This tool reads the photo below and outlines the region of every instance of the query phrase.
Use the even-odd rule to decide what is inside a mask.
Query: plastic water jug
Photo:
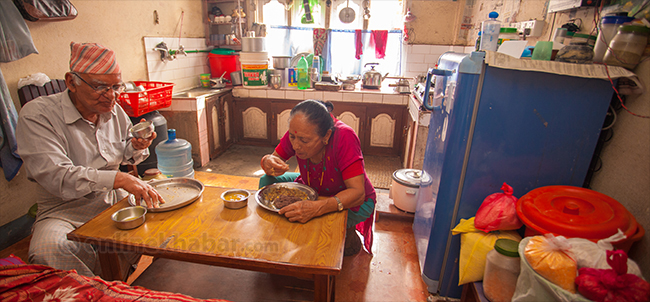
[[[193,162],[191,152],[192,147],[190,143],[183,139],[176,138],[176,129],[168,129],[168,140],[160,143],[156,146],[155,151],[158,161],[158,168],[167,178],[176,177],[188,177],[192,178],[194,175]]]
[[[501,22],[495,19],[499,16],[497,12],[490,12],[488,20],[482,22],[480,48],[481,51],[489,50],[492,51],[497,51],[498,45],[498,40],[501,26]]]

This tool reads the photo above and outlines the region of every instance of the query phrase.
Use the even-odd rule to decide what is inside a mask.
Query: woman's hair
[[[328,130],[334,128],[334,122],[330,113],[333,109],[333,104],[330,102],[310,99],[299,103],[291,110],[290,119],[297,113],[303,113],[309,122],[317,126],[317,133],[320,137],[324,137],[327,133]]]

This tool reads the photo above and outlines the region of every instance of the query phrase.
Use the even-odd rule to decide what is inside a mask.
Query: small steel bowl
[[[154,126],[152,121],[145,121],[137,124],[133,126],[130,130],[132,134],[135,138],[142,138],[146,139],[150,137],[153,134],[154,130]]]
[[[140,206],[134,206],[121,209],[116,212],[111,216],[112,220],[116,223],[117,228],[125,230],[131,229],[141,226],[145,221],[145,216],[147,212],[147,208]]]
[[[221,199],[223,200],[225,208],[234,209],[239,209],[247,206],[248,200],[250,196],[250,192],[246,190],[240,189],[233,189],[225,191],[221,195]],[[230,195],[236,195],[242,194],[245,197],[234,200],[231,196],[231,198],[227,197]]]

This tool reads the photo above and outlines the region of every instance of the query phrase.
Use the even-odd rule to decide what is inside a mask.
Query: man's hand
[[[142,150],[148,148],[151,144],[153,140],[157,137],[157,133],[154,131],[150,137],[146,139],[142,138],[137,138],[133,137],[131,141],[134,148],[134,149],[138,150]],[[140,122],[142,122],[147,121],[143,118]]]
[[[144,200],[148,208],[158,208],[160,204],[165,203],[161,195],[151,186],[138,178],[131,175],[127,173],[121,172],[117,172],[114,183],[114,189],[121,188],[125,190],[134,195],[136,203],[142,199]]]

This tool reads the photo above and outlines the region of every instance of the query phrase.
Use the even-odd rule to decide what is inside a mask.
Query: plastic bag
[[[596,243],[586,239],[580,238],[571,238],[567,240],[571,243],[571,252],[573,257],[576,261],[579,268],[611,269],[611,267],[608,261],[607,251],[615,250],[611,243],[620,241],[625,239],[626,237],[620,229],[616,235],[600,240]],[[641,271],[637,264],[633,260],[629,259],[627,261],[627,271],[629,274],[633,274],[641,278],[643,278]]]
[[[587,298],[598,302],[605,301],[636,302],[647,301],[650,294],[650,284],[634,274],[627,274],[627,262],[628,258],[624,251],[619,250],[617,251],[607,251],[607,261],[612,269],[603,269],[581,268],[575,282],[578,288],[579,292]]]
[[[487,253],[492,250],[497,239],[504,238],[519,241],[521,240],[520,235],[514,231],[498,231],[486,233],[474,227],[474,217],[467,219],[461,219],[460,223],[451,231],[453,235],[461,234],[461,245],[459,259],[459,285],[483,280],[484,271],[485,271]]]
[[[498,230],[513,230],[518,229],[522,226],[522,222],[517,215],[516,210],[516,204],[518,199],[513,195],[513,189],[504,182],[501,189],[505,193],[495,193],[486,197],[476,213],[475,226],[478,229],[487,232]]]
[[[565,237],[561,236],[556,237],[551,234],[546,234],[543,236],[535,236],[530,239],[524,250],[524,256],[532,268],[543,277],[562,288],[572,293],[576,293],[575,284],[574,282],[577,274],[577,263],[570,255],[570,244]]]
[[[18,89],[28,85],[43,86],[47,83],[51,81],[51,80],[46,74],[42,73],[36,73],[34,74],[27,76],[29,77],[20,78],[18,82]]]
[[[578,293],[574,294],[561,288],[558,285],[554,284],[533,270],[525,257],[520,257],[521,261],[521,269],[520,274],[517,280],[517,284],[512,299],[513,302],[528,302],[551,301],[586,301],[584,302],[590,301]],[[519,243],[519,254],[523,255],[526,247],[532,237],[526,237]]]
[[[33,43],[29,29],[25,21],[21,16],[19,11],[11,0],[0,0],[0,62],[8,62],[15,61],[33,53],[38,53]]]

